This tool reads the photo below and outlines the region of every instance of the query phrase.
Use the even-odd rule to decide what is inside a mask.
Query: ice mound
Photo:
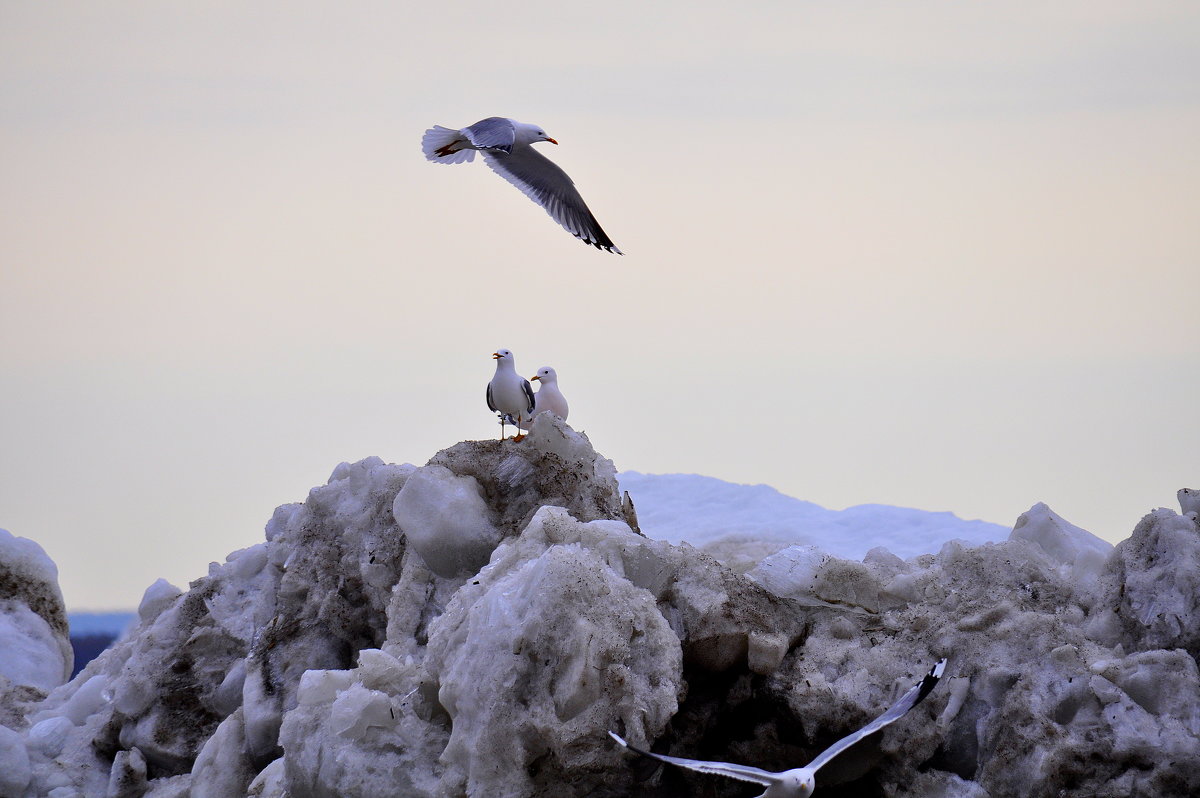
[[[308,672],[301,687],[301,706],[285,720],[282,736],[290,795],[372,796],[387,782],[401,795],[508,795],[621,794],[634,788],[618,754],[594,735],[597,728],[621,727],[643,742],[659,736],[675,712],[685,687],[684,671],[721,673],[756,666],[766,673],[778,663],[791,640],[765,624],[771,618],[798,629],[800,616],[770,594],[736,577],[707,557],[635,534],[622,520],[579,521],[563,508],[544,506],[517,537],[506,538],[495,550],[488,565],[440,601],[437,583],[417,592],[398,586],[389,609],[389,640],[379,652],[364,652],[355,671]],[[421,557],[408,557],[405,572],[416,582],[431,575]],[[445,605],[430,621],[429,601]]]
[[[597,456],[585,437],[550,415],[538,416],[521,448],[508,446],[500,441],[466,442],[438,453],[427,465],[414,471],[396,498],[393,508],[395,520],[409,543],[438,577],[467,576],[482,567],[503,536],[516,534],[542,505],[563,506],[582,521],[622,517],[612,461]]]
[[[1194,522],[1167,509],[1159,509],[1148,515],[1138,524],[1130,538],[1120,543],[1108,564],[1103,580],[1105,592],[1103,606],[1114,611],[1121,628],[1115,639],[1127,642],[1138,650],[1155,649],[1184,649],[1194,658],[1200,658],[1200,532]]]
[[[493,525],[477,479],[470,476],[458,476],[443,466],[431,465],[417,470],[407,481],[395,499],[393,513],[408,542],[436,575],[449,577],[470,575],[484,565],[501,538],[501,532]]]
[[[0,529],[0,653],[0,723],[10,722],[9,709],[22,701],[41,696],[66,681],[72,672],[73,658],[65,609],[57,580],[57,568],[37,543]]]
[[[72,671],[73,659],[64,604],[57,580],[57,567],[37,543],[0,528],[0,796],[23,796],[33,782],[33,761],[29,749],[30,741],[37,745],[47,737],[20,734],[30,726],[26,716],[36,710],[49,692],[64,683]]]
[[[1008,542],[975,547],[948,542],[939,554],[903,561],[886,551],[875,549],[860,563],[837,559],[809,547],[793,547],[768,558],[747,576],[784,595],[839,610],[817,621],[804,645],[804,658],[788,659],[772,679],[794,718],[820,712],[821,690],[789,691],[784,685],[826,685],[844,661],[875,674],[884,663],[912,656],[914,649],[951,658],[937,724],[908,731],[908,752],[929,750],[923,790],[944,795],[1188,795],[1200,783],[1200,686],[1195,657],[1200,538],[1186,520],[1168,510],[1150,514],[1116,550],[1038,504],[1021,516]],[[905,794],[901,779],[889,784],[884,775],[884,794]]]
[[[1050,557],[1060,565],[1063,576],[1080,585],[1088,586],[1093,584],[1103,570],[1113,548],[1111,544],[1068,522],[1043,503],[1038,503],[1016,520],[1010,539],[1026,540],[1036,544]]]
[[[1189,517],[1194,521],[1200,520],[1200,490],[1188,488],[1182,488],[1177,491],[1177,498],[1181,507],[1181,512],[1185,517]]]
[[[233,553],[183,590],[160,581],[145,591],[136,628],[69,682],[7,707],[0,731],[0,798],[196,798],[238,796],[277,798],[451,797],[745,795],[744,785],[628,759],[606,739],[607,728],[661,752],[782,769],[800,764],[872,717],[940,657],[949,658],[944,683],[911,714],[821,771],[823,794],[973,798],[1039,795],[1188,795],[1200,792],[1200,583],[1200,533],[1191,519],[1163,509],[1150,514],[1111,552],[1041,504],[1022,516],[1008,539],[980,546],[958,541],[907,560],[881,547],[852,560],[820,547],[788,547],[754,561],[744,577],[698,549],[642,536],[628,525],[611,464],[583,436],[549,415],[539,417],[526,441],[460,442],[419,467],[368,460],[342,464],[300,504],[282,505],[268,523],[264,541]]]

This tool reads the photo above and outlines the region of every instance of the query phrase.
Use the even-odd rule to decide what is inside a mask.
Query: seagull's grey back
[[[513,121],[507,118],[499,117],[488,117],[462,130],[475,147],[482,149],[494,149],[511,152],[516,139],[516,132]]]

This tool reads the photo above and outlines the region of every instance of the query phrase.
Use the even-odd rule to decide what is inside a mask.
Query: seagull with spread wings
[[[765,791],[757,798],[808,798],[816,787],[815,774],[823,766],[857,742],[898,720],[927,696],[941,677],[947,661],[943,659],[938,661],[922,680],[911,688],[885,712],[862,728],[838,741],[820,754],[806,766],[781,772],[773,772],[745,765],[689,759],[652,753],[632,746],[611,730],[607,733],[622,746],[641,755],[674,765],[703,773],[719,775],[765,786]]]
[[[454,164],[472,161],[476,151],[480,151],[489,167],[539,205],[557,222],[573,235],[588,244],[615,254],[623,254],[606,234],[583,200],[570,177],[561,168],[532,148],[532,144],[540,142],[559,143],[538,126],[501,117],[489,117],[462,129],[453,129],[437,126],[427,129],[423,137],[422,148],[426,158],[432,162]]]

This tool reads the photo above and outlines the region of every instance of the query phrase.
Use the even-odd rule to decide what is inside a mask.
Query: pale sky
[[[229,552],[258,542],[275,505],[301,500],[341,462],[369,456],[419,464],[456,441],[499,433],[483,401],[496,347],[513,349],[522,374],[554,365],[576,426],[621,470],[700,473],[736,482],[763,483],[830,508],[882,502],[1010,524],[1036,501],[1114,543],[1182,486],[1200,487],[1200,222],[1200,5],[1173,2],[661,3],[85,3],[0,1],[0,527],[39,542],[57,563],[70,608],[130,608],[158,576],[183,586]],[[561,144],[538,146],[568,171],[625,258],[586,248],[480,163],[448,167],[424,162],[418,144],[429,125],[463,126],[493,114],[540,124]]]

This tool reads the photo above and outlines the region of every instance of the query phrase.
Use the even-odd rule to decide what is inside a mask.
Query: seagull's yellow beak
[[[557,145],[558,143],[556,140],[552,138],[547,136],[544,140]]]
[[[536,381],[540,380],[540,377],[535,375],[529,379],[532,381]]]
[[[498,353],[495,353],[492,355],[493,359],[501,359],[502,356]]]

